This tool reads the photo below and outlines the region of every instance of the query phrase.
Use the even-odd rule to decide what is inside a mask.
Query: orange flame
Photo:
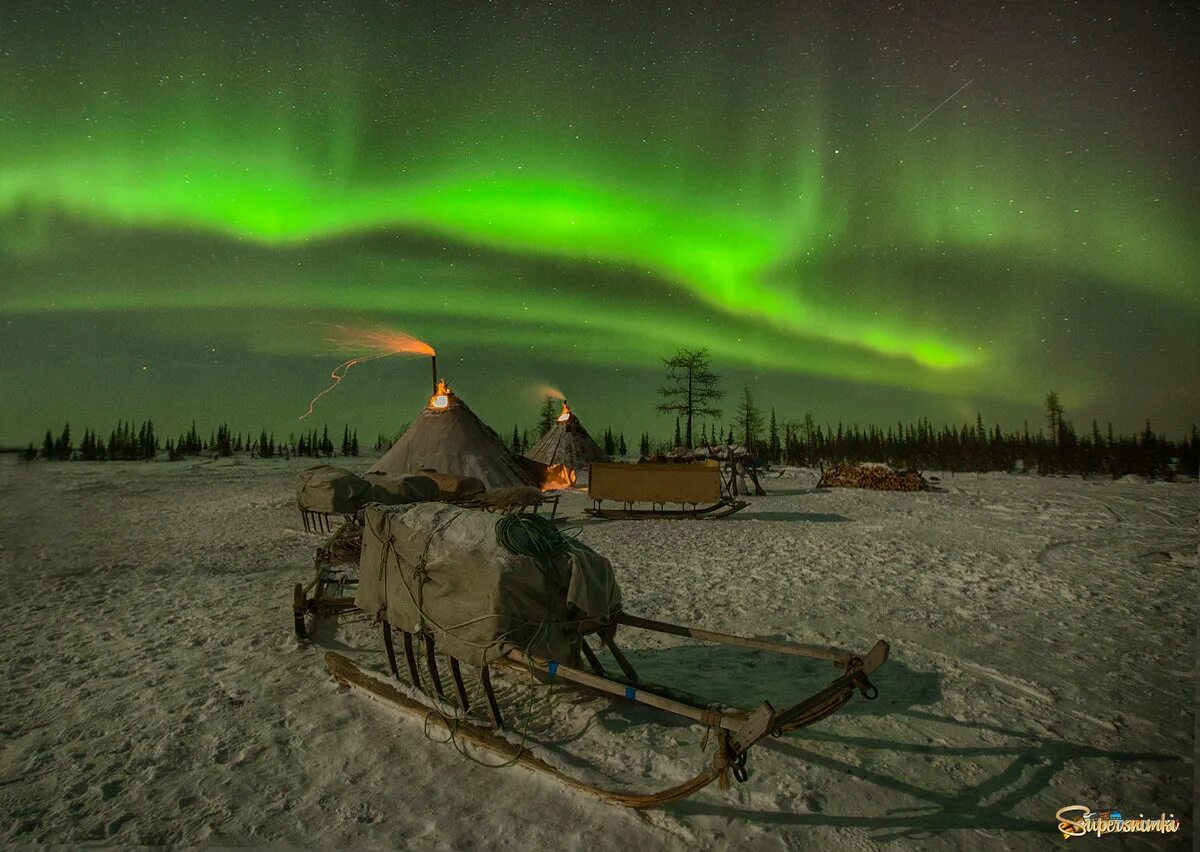
[[[432,409],[446,409],[449,405],[449,395],[452,393],[449,387],[443,379],[439,379],[435,393],[430,399],[429,406]]]
[[[571,416],[571,412],[567,405],[566,401],[564,399],[562,406],[562,410],[556,421],[559,422],[567,422]]]
[[[353,366],[383,357],[406,354],[434,356],[436,352],[432,346],[404,332],[379,327],[371,328],[333,325],[334,336],[326,339],[341,351],[358,351],[367,350],[369,354],[351,358],[337,366],[329,373],[334,382],[311,399],[307,411],[297,419],[302,420],[313,413],[316,402],[335,388]]]
[[[543,480],[540,486],[541,491],[569,489],[575,484],[577,478],[576,473],[573,469],[564,464],[554,464],[548,466],[543,475]]]

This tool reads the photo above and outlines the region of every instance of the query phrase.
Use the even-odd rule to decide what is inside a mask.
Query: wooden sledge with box
[[[595,517],[609,519],[663,518],[668,519],[712,519],[726,517],[746,507],[748,503],[733,498],[726,492],[719,464],[713,460],[694,463],[645,463],[641,464],[591,463],[589,470],[588,495],[595,505],[584,512]],[[604,501],[620,502],[622,508],[604,508]],[[638,504],[649,504],[649,508],[638,508]]]

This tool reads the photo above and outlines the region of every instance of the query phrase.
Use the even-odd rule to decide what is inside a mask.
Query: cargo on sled
[[[416,504],[403,506],[370,505],[364,510],[354,607],[380,624],[391,676],[366,670],[339,653],[326,653],[326,666],[337,681],[447,730],[447,734],[608,801],[635,808],[650,807],[691,795],[714,781],[745,780],[748,776],[748,754],[757,741],[818,722],[841,708],[857,693],[868,700],[877,697],[869,675],[888,658],[888,644],[881,640],[862,656],[832,648],[746,638],[626,614],[610,560],[570,537],[543,516],[494,514],[443,504]],[[511,736],[514,719],[505,719],[492,679],[516,675],[638,703],[706,727],[715,748],[690,779],[660,788],[638,791],[602,786],[573,775],[539,757],[525,737]],[[799,703],[779,709],[769,702],[746,708],[713,705],[680,690],[644,682],[616,639],[630,628],[687,637],[706,642],[829,661],[838,672],[827,685]],[[615,662],[612,672],[605,667],[592,643],[601,644]],[[467,689],[467,674],[479,688]]]

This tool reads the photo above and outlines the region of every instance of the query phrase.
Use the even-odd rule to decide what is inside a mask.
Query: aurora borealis
[[[1186,9],[1116,3],[1006,7],[970,3],[922,9],[902,4],[531,4],[524,9],[382,3],[336,5],[92,4],[14,6],[0,35],[0,306],[6,362],[0,441],[23,442],[65,419],[102,426],[119,416],[235,421],[285,430],[335,364],[320,329],[361,319],[406,330],[434,344],[454,386],[497,428],[533,419],[533,388],[548,382],[628,433],[667,428],[652,412],[659,360],[681,346],[709,346],[731,393],[746,383],[782,416],[884,423],[924,415],[937,419],[1037,420],[1045,390],[1056,387],[1076,421],[1110,417],[1127,430],[1147,418],[1177,432],[1195,420],[1200,399],[1200,245],[1196,231],[1196,55]],[[426,393],[426,370],[399,362],[362,367],[327,403],[328,420],[389,431]]]

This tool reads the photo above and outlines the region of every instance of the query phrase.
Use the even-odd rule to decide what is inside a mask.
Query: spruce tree
[[[559,400],[552,396],[547,395],[544,399],[538,415],[538,435],[539,439],[544,436],[553,426],[560,411]]]

